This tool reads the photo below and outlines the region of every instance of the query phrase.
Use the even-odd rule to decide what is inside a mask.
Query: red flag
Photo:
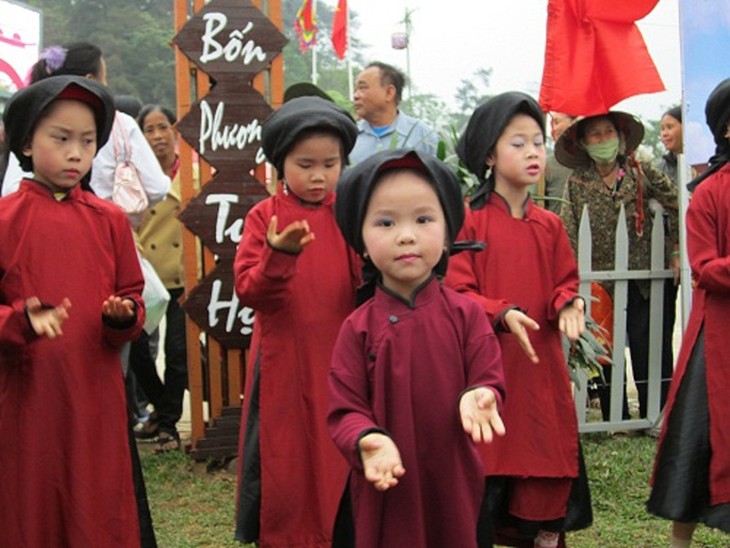
[[[299,37],[300,43],[300,50],[303,54],[305,52],[316,43],[316,34],[318,31],[316,24],[316,20],[313,7],[313,0],[303,0],[302,4],[297,13],[294,24],[295,30]]]
[[[661,91],[665,88],[635,22],[651,12],[659,0],[614,0],[610,2],[591,0],[549,0],[545,62],[539,101],[544,110],[586,116],[604,113],[621,100],[639,94]]]
[[[348,44],[347,15],[347,0],[338,0],[338,4],[337,9],[334,15],[332,35],[332,41],[334,49],[339,59],[344,59]]]

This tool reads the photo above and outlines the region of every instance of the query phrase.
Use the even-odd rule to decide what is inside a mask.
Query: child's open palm
[[[377,490],[384,491],[398,484],[398,478],[403,476],[405,472],[398,449],[394,442],[389,436],[379,433],[374,433],[363,436],[359,443],[359,447],[364,469],[365,478],[374,485]]]
[[[278,232],[278,219],[275,215],[271,218],[267,233],[267,242],[272,248],[289,253],[298,253],[309,243],[315,238],[314,233],[310,231],[307,220],[296,221],[288,225],[280,232]]]
[[[112,295],[102,303],[102,311],[103,315],[116,322],[124,322],[134,317],[135,311],[135,306],[133,300],[126,298],[122,298]]]
[[[64,298],[59,306],[51,308],[43,306],[37,297],[31,297],[26,300],[26,311],[32,327],[36,334],[40,336],[45,336],[52,339],[62,335],[62,331],[61,327],[63,323],[68,317],[68,311],[71,307],[70,299]]]
[[[560,331],[571,341],[576,341],[585,329],[585,304],[582,298],[575,298],[570,305],[565,306],[559,313],[558,322]]]
[[[463,394],[459,403],[460,416],[465,433],[470,434],[474,443],[490,443],[493,439],[493,433],[502,437],[505,433],[505,428],[502,420],[497,410],[497,401],[494,393],[491,389],[484,387],[478,387]]]

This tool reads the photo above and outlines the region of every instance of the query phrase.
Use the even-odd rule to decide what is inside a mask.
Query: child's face
[[[84,103],[73,100],[57,100],[51,104],[45,116],[38,122],[29,144],[21,152],[32,159],[34,178],[54,191],[63,191],[74,187],[90,169],[96,150],[96,125],[92,109]]]
[[[340,139],[332,135],[322,133],[309,136],[294,144],[285,157],[284,166],[284,179],[290,191],[303,201],[314,204],[320,203],[333,191],[341,172],[342,164]]]
[[[497,142],[493,153],[487,157],[486,163],[494,169],[496,187],[498,191],[506,186],[521,189],[537,183],[544,173],[546,162],[546,154],[543,135],[540,127],[536,121],[530,116],[521,113],[514,116],[505,128]]]
[[[147,140],[154,152],[158,160],[165,160],[175,155],[176,136],[175,131],[164,113],[159,110],[153,110],[146,115],[143,121],[143,131]]]
[[[414,172],[404,171],[387,175],[379,181],[371,195],[363,223],[362,234],[366,250],[371,260],[381,273],[384,286],[406,299],[410,299],[414,290],[428,279],[444,252],[446,240],[446,221],[438,196],[429,182]]]

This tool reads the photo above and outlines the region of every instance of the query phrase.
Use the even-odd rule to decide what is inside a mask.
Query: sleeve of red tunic
[[[378,429],[370,404],[364,334],[355,329],[351,315],[343,325],[339,333],[333,352],[332,365],[328,380],[329,408],[327,422],[330,435],[338,448],[353,469],[357,471],[363,470],[357,443],[360,435],[368,429]]]
[[[692,270],[698,287],[710,292],[730,294],[730,257],[719,255],[718,251],[722,244],[718,241],[719,229],[717,224],[719,207],[726,209],[727,205],[715,203],[716,194],[709,192],[709,180],[703,184],[699,186],[693,196],[691,205],[688,209],[686,217],[688,237],[688,253]],[[720,196],[728,196],[721,192]]]
[[[559,219],[553,217],[554,222],[550,225],[554,229],[555,241],[553,252],[552,264],[545,265],[546,269],[552,270],[555,283],[550,300],[550,305],[548,309],[548,320],[556,321],[561,310],[574,299],[576,298],[580,279],[577,265],[569,239],[566,232]]]
[[[288,282],[296,274],[296,263],[298,255],[274,250],[268,245],[266,236],[270,220],[273,213],[273,198],[268,198],[250,210],[245,219],[243,235],[236,254],[234,265],[235,290],[242,304],[263,312],[275,311],[288,301]]]
[[[137,338],[141,332],[146,317],[144,302],[141,295],[144,287],[144,280],[137,253],[131,226],[127,217],[113,204],[114,211],[108,215],[112,224],[113,248],[115,254],[116,274],[116,295],[122,298],[134,300],[136,307],[136,315],[135,322],[128,327],[120,328],[104,323],[104,338],[110,344],[118,347]]]
[[[25,312],[25,301],[19,300],[10,305],[4,304],[0,305],[0,346],[11,345],[19,346],[28,343],[38,337],[32,328]]]
[[[480,287],[479,279],[477,274],[480,257],[478,252],[463,251],[449,258],[448,270],[445,280],[445,284],[460,293],[467,295],[477,302],[487,314],[490,322],[494,323],[505,310],[517,307],[503,299],[492,299],[482,294],[484,289]],[[467,209],[464,225],[456,240],[486,241],[486,245],[489,246],[489,235],[479,233],[475,221],[475,214]]]
[[[472,310],[465,310],[465,374],[467,387],[464,391],[479,387],[486,387],[494,390],[499,409],[501,409],[505,396],[505,386],[503,366],[500,346],[497,337],[487,319],[478,307],[468,307]]]

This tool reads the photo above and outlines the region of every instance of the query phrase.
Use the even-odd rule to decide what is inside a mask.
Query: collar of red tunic
[[[395,293],[383,286],[381,282],[378,282],[377,290],[374,297],[374,302],[379,305],[391,307],[395,306],[404,306],[410,309],[414,309],[424,305],[436,298],[440,293],[440,282],[436,275],[432,275],[420,286],[414,291],[413,297],[410,301]]]
[[[69,199],[79,199],[83,192],[84,192],[79,183],[73,187],[66,193],[66,197],[60,200],[55,197],[55,192],[43,184],[33,179],[26,178],[21,181],[20,189],[25,192],[31,192],[39,195],[46,196],[55,201],[65,201]]]
[[[511,209],[510,205],[504,197],[499,194],[495,189],[490,194],[488,201],[488,203],[497,207],[511,216]],[[523,219],[532,218],[533,202],[529,193],[523,204]]]

